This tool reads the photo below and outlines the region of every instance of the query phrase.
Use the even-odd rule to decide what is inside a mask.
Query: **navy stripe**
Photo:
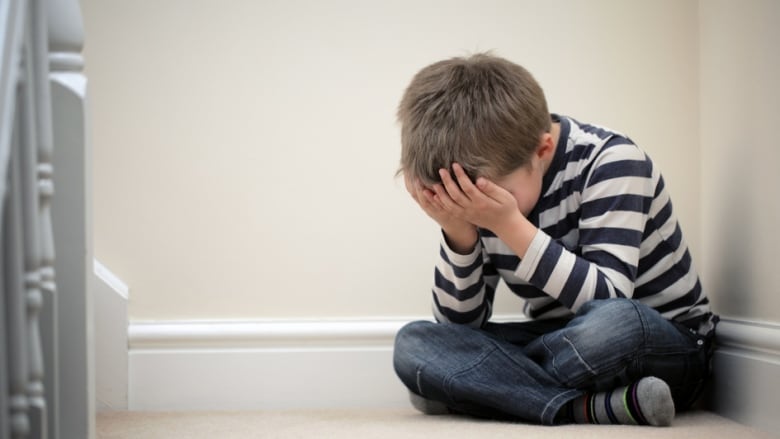
[[[485,302],[489,304],[492,304],[494,299],[495,293],[495,288],[488,283],[486,281],[485,286]]]
[[[593,134],[597,136],[602,139],[607,139],[615,135],[615,132],[609,131],[604,128],[588,124],[580,124],[578,121],[577,123],[580,129],[588,133]]]
[[[562,238],[572,230],[577,228],[579,223],[580,218],[579,217],[580,213],[575,211],[570,213],[553,225],[547,226],[542,226],[542,230],[554,239]]]
[[[657,212],[653,218],[654,223],[659,227],[664,224],[669,220],[672,215],[673,210],[671,201],[669,201]]]
[[[659,176],[659,180],[656,186],[654,194],[654,198],[658,198],[663,192],[665,188],[665,182],[663,178],[663,176]]]
[[[600,267],[612,269],[618,271],[632,281],[635,280],[637,273],[637,267],[627,261],[617,258],[614,254],[599,250],[589,252],[583,255],[589,261],[594,263]]]
[[[679,248],[682,243],[682,232],[678,224],[673,234],[665,240],[660,242],[651,252],[643,257],[639,261],[639,272],[645,272],[652,268],[666,256],[675,252]]]
[[[531,278],[526,281],[539,288],[543,288],[551,275],[563,250],[563,246],[555,241],[550,241],[548,246],[545,250],[543,255],[537,266],[535,271]]]
[[[628,145],[635,146],[633,142],[628,138],[616,135],[614,135],[606,141],[603,146],[601,150],[602,152],[607,149],[616,146],[621,146]]]
[[[651,178],[652,174],[652,170],[646,161],[632,160],[622,160],[603,164],[594,171],[589,180],[586,187],[590,187],[598,183],[611,179],[626,177],[636,177]]]
[[[455,275],[460,278],[467,278],[483,265],[483,259],[480,254],[470,265],[466,266],[459,266],[452,263],[448,257],[443,244],[440,248],[440,257],[452,268]]]
[[[595,292],[594,299],[607,299],[613,297],[611,294],[608,286],[609,282],[606,276],[599,272],[596,281],[597,283]],[[613,285],[613,288],[615,295],[614,297],[622,298],[628,297],[621,291]]]
[[[530,315],[531,318],[537,318],[545,314],[563,307],[562,306],[559,301],[553,300],[553,301],[539,308],[531,310]]]
[[[652,199],[646,196],[631,194],[623,194],[614,196],[602,198],[582,203],[582,220],[603,215],[608,212],[619,211],[625,211],[642,213],[646,213],[649,208],[649,203]]]
[[[507,282],[507,285],[512,292],[518,296],[527,299],[543,297],[548,295],[541,290],[531,285],[517,284],[512,284]]]
[[[483,265],[483,276],[496,276],[499,274],[492,263],[488,261],[485,261]]]
[[[601,244],[614,244],[630,246],[638,248],[642,237],[642,232],[636,230],[621,228],[602,227],[595,229],[580,229],[580,245],[585,246]]]
[[[543,212],[552,208],[558,208],[562,200],[564,200],[576,192],[581,192],[582,186],[582,178],[571,178],[563,181],[558,189],[550,193],[545,195],[541,198],[537,207],[539,212]]]
[[[691,268],[691,258],[687,249],[681,260],[674,266],[652,280],[642,285],[641,290],[646,292],[659,293],[665,290],[683,277],[684,274],[689,272]],[[641,297],[651,294],[645,294]]]
[[[434,285],[443,290],[448,294],[456,298],[460,301],[468,300],[480,293],[484,284],[484,278],[480,278],[476,283],[462,290],[458,290],[453,282],[444,277],[437,267],[435,270],[435,278]]]
[[[499,254],[495,253],[490,256],[493,264],[496,269],[503,269],[511,271],[515,271],[520,263],[520,258],[513,254]]]
[[[579,295],[583,284],[587,276],[590,264],[585,260],[581,258],[577,258],[566,282],[559,296],[558,301],[568,308],[571,308]]]
[[[452,323],[463,324],[469,324],[479,319],[486,307],[486,303],[482,304],[473,310],[466,312],[457,311],[443,306],[439,303],[435,293],[433,293],[433,300],[437,309]],[[480,322],[481,325],[484,322]]]
[[[565,170],[566,164],[573,162],[578,162],[584,159],[589,159],[591,155],[596,147],[592,142],[587,144],[578,144],[573,146],[571,150],[567,151],[564,156],[564,165],[563,167]]]
[[[620,423],[613,411],[611,404],[611,400],[613,391],[612,390],[608,390],[605,396],[605,407],[610,423],[614,424],[618,424]]]
[[[483,237],[488,237],[488,238],[492,237],[494,238],[498,236],[493,233],[493,232],[487,229],[481,228],[478,229],[479,234]]]
[[[693,289],[684,295],[670,302],[655,308],[659,313],[662,313],[673,310],[694,307],[700,299],[702,291],[700,282],[697,282]]]

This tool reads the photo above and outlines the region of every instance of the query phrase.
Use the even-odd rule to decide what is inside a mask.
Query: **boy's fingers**
[[[462,166],[457,163],[453,163],[452,167],[454,172],[457,179],[458,184],[460,188],[465,194],[471,198],[478,192],[469,177],[466,173]]]
[[[465,196],[462,192],[459,186],[452,178],[448,170],[444,169],[440,169],[439,172],[443,184],[445,189],[449,196],[456,204],[461,205],[465,202],[468,201]]]
[[[493,200],[494,200],[500,203],[506,194],[504,190],[497,185],[491,181],[483,177],[479,177],[477,181],[477,188],[483,193]]]
[[[434,201],[438,203],[445,210],[454,208],[457,203],[453,201],[450,195],[443,185],[437,183],[434,187],[435,194]]]

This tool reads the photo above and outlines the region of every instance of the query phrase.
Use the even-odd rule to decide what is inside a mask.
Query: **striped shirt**
[[[455,254],[443,238],[435,271],[433,294],[433,311],[437,321],[482,326],[490,317],[497,283],[501,278],[513,293],[526,300],[524,314],[533,319],[569,317],[590,300],[613,298],[631,298],[655,309],[667,319],[678,321],[701,332],[709,332],[715,321],[695,270],[661,175],[648,156],[624,135],[598,126],[582,124],[571,118],[553,115],[560,124],[561,131],[554,158],[544,177],[540,199],[527,218],[539,229],[522,260],[490,230],[479,229],[479,239],[475,249],[468,255]]]

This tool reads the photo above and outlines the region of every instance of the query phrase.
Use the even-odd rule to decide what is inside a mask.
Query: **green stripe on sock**
[[[623,402],[625,411],[628,415],[628,416],[635,425],[638,425],[638,423],[631,413],[631,410],[629,409],[628,396],[629,390],[631,386],[627,386],[623,394]]]

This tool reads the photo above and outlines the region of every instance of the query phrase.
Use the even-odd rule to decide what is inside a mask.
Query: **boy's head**
[[[498,179],[528,164],[544,133],[550,131],[551,121],[543,91],[529,72],[519,65],[489,54],[478,54],[463,58],[454,58],[429,65],[416,74],[404,94],[398,109],[398,119],[402,127],[401,171],[418,179],[425,187],[440,182],[438,171],[442,168],[449,169],[453,162],[459,163],[471,177],[484,176],[491,179]]]

